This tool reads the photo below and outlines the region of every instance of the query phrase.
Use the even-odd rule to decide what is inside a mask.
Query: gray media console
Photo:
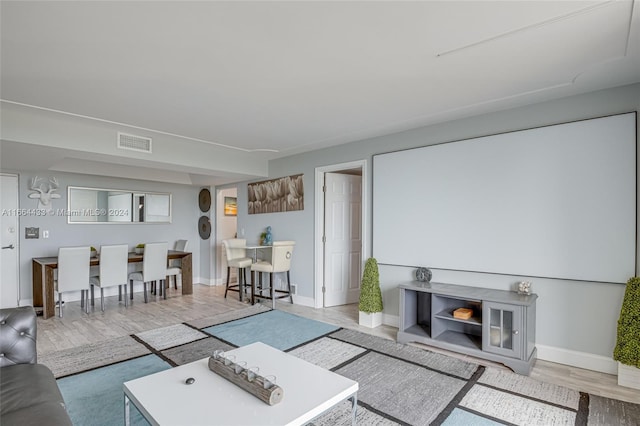
[[[400,319],[397,340],[401,343],[417,342],[493,361],[502,363],[520,374],[529,375],[536,358],[535,335],[535,310],[537,295],[522,295],[515,292],[436,283],[423,283],[415,281],[399,285],[400,295]],[[471,309],[473,315],[467,319],[454,318],[454,311],[459,308]]]

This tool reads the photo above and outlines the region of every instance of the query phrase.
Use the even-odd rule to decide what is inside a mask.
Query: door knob
[[[15,248],[13,244],[11,244],[7,246],[3,246],[2,249],[13,249]]]
[[[518,335],[519,333],[519,331],[518,330],[514,330],[513,333],[514,335]]]

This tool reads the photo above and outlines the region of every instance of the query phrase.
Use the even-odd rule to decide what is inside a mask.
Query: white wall
[[[365,159],[370,170],[372,155],[402,149],[471,138],[504,132],[640,110],[640,84],[584,94],[500,112],[458,120],[289,157],[272,161],[269,166],[269,179],[304,172],[305,210],[297,212],[247,215],[247,183],[238,186],[238,226],[245,229],[248,241],[257,240],[259,233],[268,225],[272,226],[275,239],[291,239],[297,241],[295,257],[291,272],[292,282],[298,284],[298,294],[313,299],[314,284],[314,172],[316,167]],[[611,357],[615,342],[616,324],[624,291],[623,285],[555,280],[533,279],[533,289],[538,295],[536,333],[539,358],[610,372],[616,369]],[[383,291],[385,323],[397,325],[399,303],[397,285],[401,282],[411,280],[414,271],[410,268],[382,266],[380,270],[381,285]],[[434,281],[508,290],[523,277],[451,271],[434,270]],[[373,170],[364,184],[368,205],[364,206],[367,223],[371,224],[372,213],[371,194]],[[375,234],[369,225],[365,241],[375,240]],[[372,247],[368,245],[362,249],[368,257]],[[416,194],[420,193],[420,186],[416,185]]]

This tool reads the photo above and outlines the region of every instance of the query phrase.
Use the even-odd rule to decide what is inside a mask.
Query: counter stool
[[[270,261],[262,260],[251,265],[252,304],[254,304],[256,299],[262,298],[272,300],[272,309],[275,309],[275,300],[289,297],[292,304],[293,302],[290,281],[290,272],[291,260],[295,241],[275,241],[272,246]],[[286,272],[287,276],[287,290],[274,289],[274,282],[273,278],[275,273]],[[269,288],[262,288],[262,273],[269,273]],[[258,272],[260,288],[257,291],[255,285],[254,272]],[[267,290],[269,291],[269,295],[263,294]]]
[[[252,259],[246,256],[246,239],[224,239],[222,243],[225,249],[227,260],[227,275],[225,293],[224,297],[227,298],[227,291],[235,291],[239,293],[239,300],[243,302],[243,298],[246,282],[246,268],[250,267],[253,263]],[[238,269],[237,285],[230,285],[230,273],[232,267]]]

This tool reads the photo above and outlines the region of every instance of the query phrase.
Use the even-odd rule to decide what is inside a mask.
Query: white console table
[[[535,313],[537,294],[522,295],[515,292],[437,283],[424,283],[416,281],[399,285],[400,295],[400,319],[397,339],[399,343],[417,342],[485,359],[502,363],[520,374],[529,375],[536,358],[535,335]],[[468,319],[454,318],[453,311],[459,308],[471,308],[474,314]]]

